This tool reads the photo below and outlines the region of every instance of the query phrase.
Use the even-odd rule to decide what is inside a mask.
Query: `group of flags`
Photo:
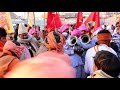
[[[100,13],[98,12],[91,12],[91,13],[88,18],[87,18],[85,22],[83,22],[83,13],[82,12],[78,12],[76,23],[76,28],[77,28],[82,24],[84,23],[85,25],[89,22],[91,21],[94,22],[95,26],[94,24],[94,30],[96,30],[96,28],[100,26]],[[57,12],[56,13],[54,12],[48,12],[47,23],[47,27],[49,31],[55,30],[55,28],[59,28],[62,24],[61,23],[60,18]]]
[[[91,21],[95,23],[94,28],[94,30],[98,27],[100,26],[100,13],[98,12],[91,12],[91,13],[88,18],[87,18],[85,22],[83,22],[83,13],[82,12],[78,12],[77,18],[76,21],[76,28],[77,28],[82,24],[84,23],[85,25],[89,22]],[[58,12],[48,12],[47,21],[47,28],[49,32],[56,29],[57,28],[61,27],[62,25]],[[0,12],[0,16],[5,16],[5,19],[4,17],[0,18],[0,21],[3,21],[1,22],[0,23],[1,28],[2,27],[7,27],[7,29],[10,33],[10,31],[13,32],[12,21],[11,23],[10,13],[8,12]],[[28,15],[28,23],[31,27],[32,25],[32,20],[35,19],[34,13],[32,12],[31,11]]]
[[[57,28],[59,28],[62,24],[60,18],[58,14],[58,12],[48,12],[47,25],[47,27],[49,32],[56,29]]]

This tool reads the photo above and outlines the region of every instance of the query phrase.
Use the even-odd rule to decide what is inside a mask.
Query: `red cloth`
[[[76,24],[76,28],[80,28],[78,27],[83,23],[83,19],[82,12],[78,12],[77,20]]]
[[[55,30],[55,29],[60,27],[62,25],[58,14],[56,11],[56,13],[50,12],[48,12],[47,25],[48,32]]]

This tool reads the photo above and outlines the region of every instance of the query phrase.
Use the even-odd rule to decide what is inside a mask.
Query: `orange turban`
[[[110,33],[101,33],[97,35],[98,40],[98,44],[105,44],[109,45],[111,40],[111,36],[112,37]]]
[[[45,40],[45,45],[48,49],[49,50],[55,49],[56,50],[59,52],[61,52],[63,48],[64,42],[65,44],[65,39],[63,35],[57,32],[53,31],[51,32],[49,32]],[[61,38],[57,38],[60,39],[58,43],[57,44],[57,40],[55,38],[54,32],[55,33]]]

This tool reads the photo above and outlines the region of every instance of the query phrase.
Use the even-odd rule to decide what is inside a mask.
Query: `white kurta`
[[[93,69],[94,61],[93,57],[97,54],[96,53],[94,49],[94,47],[93,47],[89,49],[88,50],[86,53],[85,60],[85,64],[84,68],[86,73],[91,75],[92,73],[93,75]],[[100,51],[103,50],[108,51],[116,55],[117,57],[117,53],[111,48],[104,44],[102,44],[98,46],[98,50]]]

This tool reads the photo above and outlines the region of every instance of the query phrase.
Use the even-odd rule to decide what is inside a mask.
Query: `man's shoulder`
[[[87,50],[86,55],[87,57],[92,56],[94,56],[95,53],[94,46],[92,47],[91,48]]]
[[[87,50],[87,52],[90,52],[94,50],[94,47],[97,47],[95,46],[92,47]]]
[[[120,37],[120,34],[116,33],[114,35],[113,33],[113,38],[116,37]]]

